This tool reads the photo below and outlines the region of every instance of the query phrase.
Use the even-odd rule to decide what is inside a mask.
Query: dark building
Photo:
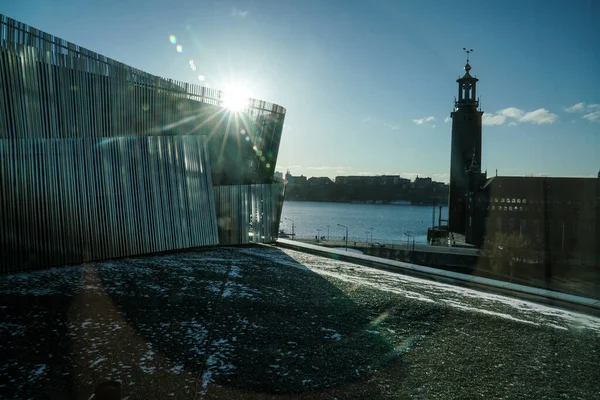
[[[469,209],[467,242],[478,245],[486,238],[492,238],[498,234],[513,234],[518,235],[528,242],[531,248],[538,251],[540,260],[575,260],[579,263],[597,266],[600,247],[600,178],[526,177],[506,177],[498,176],[486,180],[480,190],[469,193],[469,205],[474,205]]]
[[[457,80],[459,92],[453,112],[449,199],[449,232],[464,234],[466,243],[481,247],[488,241],[493,241],[499,234],[518,235],[539,261],[547,265],[558,262],[564,265],[576,264],[598,265],[600,250],[600,171],[597,178],[527,177],[508,177],[498,176],[487,179],[487,173],[481,171],[482,129],[482,112],[476,99],[476,86],[478,79],[471,76],[469,72],[471,68],[467,59],[465,75]]]
[[[482,128],[482,111],[478,109],[479,103],[476,97],[476,87],[478,79],[470,75],[471,67],[467,58],[464,76],[458,79],[458,98],[455,102],[454,110],[451,114],[452,124],[451,157],[449,195],[449,216],[448,221],[449,231],[465,234],[466,208],[466,196],[468,183],[469,169],[473,159],[477,165],[481,166]]]
[[[330,178],[326,177],[310,177],[312,178],[308,178],[307,183],[309,186],[314,187],[321,187],[330,185],[334,185],[334,183]]]

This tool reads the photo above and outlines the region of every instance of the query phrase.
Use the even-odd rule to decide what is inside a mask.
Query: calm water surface
[[[327,237],[329,224],[329,231],[330,239],[341,240],[345,234],[345,229],[336,225],[340,224],[348,226],[350,240],[365,241],[368,234],[366,232],[372,229],[374,241],[390,243],[403,243],[407,240],[404,232],[409,231],[414,234],[416,243],[427,243],[427,229],[432,225],[432,206],[373,204],[363,204],[312,202],[284,201],[281,224],[280,228],[287,233],[291,233],[293,223],[285,218],[293,219],[295,227],[295,232],[298,237],[314,238],[320,229],[319,235]],[[445,205],[442,210],[442,218],[447,219],[447,208]],[[439,207],[436,207],[435,214],[436,225],[438,219]]]

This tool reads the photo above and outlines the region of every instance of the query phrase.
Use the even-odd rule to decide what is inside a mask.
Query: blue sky
[[[596,176],[600,164],[600,1],[402,1],[398,0],[352,1],[305,0],[301,1],[138,1],[3,0],[0,12],[33,26],[153,74],[221,89],[231,85],[244,86],[251,96],[282,105],[288,109],[277,169],[290,169],[294,175],[325,176],[368,174],[398,174],[411,178],[418,174],[448,181],[451,122],[447,122],[457,90],[456,78],[464,72],[464,46],[476,49],[471,56],[472,73],[480,79],[478,90],[484,113],[482,166],[492,175],[497,168],[500,175]],[[178,53],[168,37],[174,34],[183,51]]]

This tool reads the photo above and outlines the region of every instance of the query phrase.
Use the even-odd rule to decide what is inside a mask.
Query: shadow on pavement
[[[131,395],[131,399],[200,398],[255,399],[278,398],[390,398],[394,396],[387,382],[400,383],[409,373],[403,359],[403,352],[410,343],[394,344],[378,323],[386,317],[397,326],[413,325],[397,335],[408,338],[422,327],[424,336],[438,328],[444,313],[428,306],[421,309],[396,304],[391,296],[377,295],[358,284],[346,287],[312,271],[279,249],[263,246],[242,248],[216,248],[120,259],[5,276],[0,280],[1,320],[0,365],[0,398],[67,399],[88,399],[98,383],[107,380],[120,381],[123,386],[123,395]]]
[[[387,362],[402,362],[394,356],[394,348],[369,327],[373,319],[340,290],[319,275],[300,264],[279,249],[259,248],[202,250],[174,255],[118,260],[112,265],[98,270],[105,289],[133,328],[152,344],[152,349],[197,375],[196,389],[208,396],[246,396],[250,394],[295,394],[319,391],[337,387],[338,396],[345,393],[338,388],[360,381]],[[368,387],[369,397],[378,397],[375,386]],[[146,273],[135,273],[141,266]],[[354,386],[352,396],[357,394]]]

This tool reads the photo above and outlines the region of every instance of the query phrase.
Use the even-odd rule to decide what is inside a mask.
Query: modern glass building
[[[286,109],[281,106],[250,98],[240,112],[225,107],[225,94],[217,90],[155,76],[108,58],[4,16],[0,14],[0,246],[0,270],[4,272],[199,246],[272,241],[276,239],[283,200],[283,186],[273,178]]]

